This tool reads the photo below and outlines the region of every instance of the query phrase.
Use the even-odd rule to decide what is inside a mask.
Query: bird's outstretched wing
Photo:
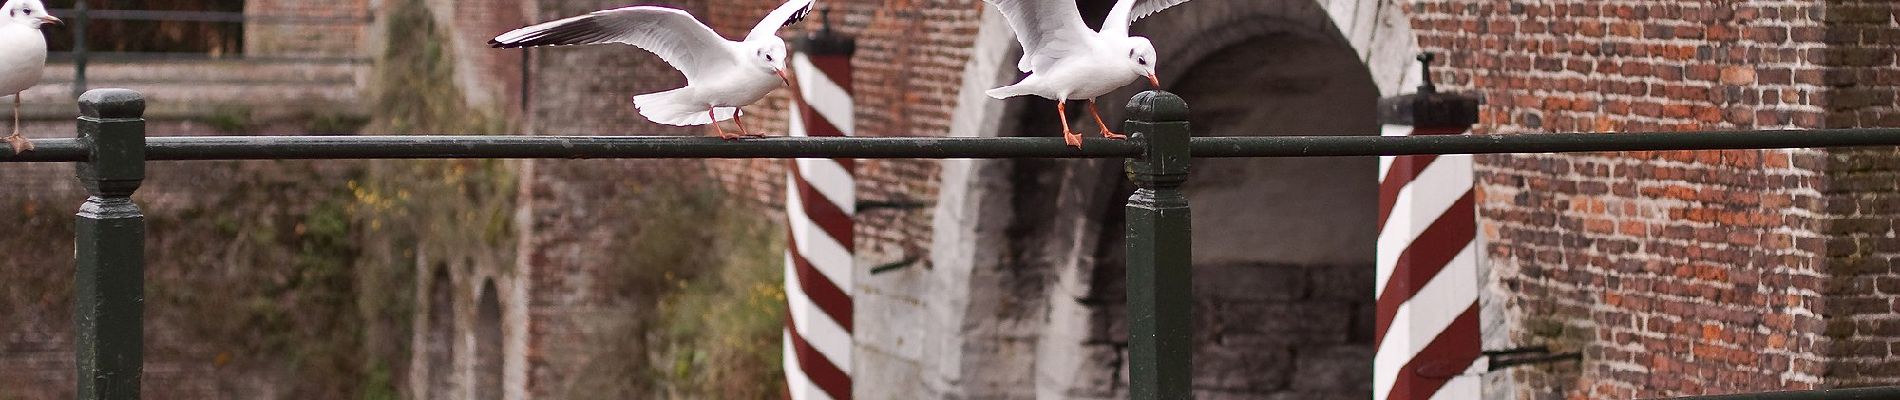
[[[1184,3],[1190,0],[1119,0],[1110,11],[1101,28],[1101,33],[1127,37],[1129,28],[1133,22],[1149,16],[1171,7]]]
[[[726,49],[733,44],[683,10],[651,6],[635,6],[601,11],[525,27],[501,34],[488,43],[494,48],[510,48],[617,43],[633,45],[651,52],[683,73],[689,81],[735,63],[734,54]]]
[[[1066,0],[984,0],[995,6],[1008,22],[1024,50],[1024,54],[1018,65],[1021,71],[1030,72],[1075,52],[1087,50],[1083,47],[1086,35],[1093,34],[1084,23],[1074,2]]]
[[[746,40],[775,36],[778,29],[789,26],[802,20],[810,13],[815,0],[789,0],[765,16],[749,33]]]

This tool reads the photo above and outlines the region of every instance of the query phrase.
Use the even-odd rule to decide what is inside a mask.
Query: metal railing
[[[172,160],[515,158],[1124,158],[1129,178],[1138,186],[1126,203],[1126,225],[1130,392],[1134,399],[1185,399],[1191,397],[1192,297],[1190,281],[1190,210],[1182,190],[1193,157],[1284,157],[1793,148],[1900,145],[1900,129],[1378,137],[1190,137],[1187,106],[1180,98],[1165,92],[1144,92],[1129,102],[1126,141],[1089,139],[1079,151],[1054,138],[771,138],[731,141],[702,137],[417,136],[145,137],[142,96],[125,89],[98,89],[81,96],[77,139],[35,139],[38,150],[18,155],[0,146],[0,162],[73,162],[89,196],[77,212],[75,289],[79,397],[83,399],[138,399],[142,358],[142,309],[144,218],[130,197],[142,183],[146,162]],[[1702,397],[1710,399],[1900,398],[1900,386],[1754,394],[1749,397]]]

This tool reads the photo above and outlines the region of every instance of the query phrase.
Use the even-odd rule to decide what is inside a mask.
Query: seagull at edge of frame
[[[514,48],[615,43],[628,44],[650,51],[684,74],[689,83],[683,88],[635,96],[632,100],[642,116],[656,123],[679,126],[712,124],[720,137],[729,140],[752,135],[738,118],[743,113],[739,108],[756,102],[781,85],[792,85],[786,73],[786,43],[775,35],[778,29],[800,21],[809,13],[815,0],[790,0],[767,14],[742,41],[728,40],[684,10],[655,6],[634,6],[600,11],[521,28],[501,34],[488,42],[494,48]],[[739,125],[741,134],[728,134],[717,122],[730,119]]]
[[[1128,35],[1132,22],[1189,0],[1119,0],[1108,13],[1100,31],[1091,31],[1082,20],[1075,2],[1064,0],[984,0],[997,8],[1010,25],[1023,49],[1023,55],[1018,64],[1019,70],[1031,74],[1018,83],[989,90],[986,94],[997,99],[1028,95],[1034,95],[1056,101],[1062,124],[1065,143],[1076,148],[1081,148],[1082,136],[1069,129],[1065,102],[1072,99],[1086,99],[1090,112],[1100,127],[1102,137],[1124,140],[1125,136],[1110,131],[1097,112],[1094,99],[1144,77],[1156,88],[1161,87],[1156,72],[1156,50],[1147,38]]]
[[[4,138],[15,154],[31,151],[34,147],[20,132],[21,92],[40,83],[47,55],[47,45],[40,28],[48,24],[61,25],[61,20],[50,15],[40,0],[7,0],[0,8],[5,14],[4,21],[0,21],[0,94],[10,94],[14,97],[12,134]]]

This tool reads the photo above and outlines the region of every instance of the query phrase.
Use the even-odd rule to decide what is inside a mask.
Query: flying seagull
[[[1083,21],[1073,0],[984,0],[998,9],[1010,25],[1023,49],[1023,55],[1018,64],[1020,71],[1032,73],[1016,84],[988,90],[987,95],[999,99],[1027,95],[1035,95],[1056,101],[1063,126],[1064,139],[1068,145],[1080,148],[1082,136],[1069,129],[1065,104],[1070,99],[1085,99],[1104,137],[1118,140],[1126,137],[1109,130],[1096,109],[1094,98],[1129,84],[1142,77],[1158,88],[1160,84],[1156,75],[1156,52],[1148,38],[1129,35],[1130,23],[1188,0],[1119,0],[1109,12],[1099,32],[1090,30]]]
[[[729,140],[752,135],[738,118],[742,113],[739,108],[756,102],[781,84],[791,85],[786,73],[786,43],[775,34],[778,29],[802,20],[809,12],[815,0],[790,0],[765,16],[742,41],[727,40],[684,10],[654,6],[636,6],[599,11],[522,28],[501,34],[489,42],[492,47],[503,48],[619,43],[633,45],[651,52],[684,74],[688,82],[686,86],[678,89],[635,96],[633,100],[641,115],[656,123],[680,126],[712,124],[721,137]],[[740,127],[740,135],[727,134],[717,123],[728,119],[734,120]]]
[[[38,84],[41,78],[47,54],[46,41],[40,30],[43,25],[62,23],[59,19],[48,14],[46,8],[40,0],[7,0],[0,8],[6,15],[6,19],[0,23],[0,93],[12,94],[14,98],[14,121],[12,134],[4,138],[16,154],[31,150],[35,147],[21,134],[19,117],[21,104],[20,93]]]

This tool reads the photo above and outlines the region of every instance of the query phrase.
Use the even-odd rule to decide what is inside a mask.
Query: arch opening
[[[1194,213],[1194,277],[1197,327],[1195,389],[1201,395],[1268,396],[1291,393],[1347,397],[1371,396],[1374,267],[1377,218],[1377,158],[1290,158],[1286,159],[1197,159],[1185,190]],[[1043,294],[1048,314],[1038,336],[1036,393],[1117,397],[1124,394],[1126,382],[1106,382],[1094,377],[1117,376],[1126,361],[1125,335],[1114,328],[1126,325],[1123,204],[1133,189],[1115,162],[1013,160],[1012,261],[1010,281],[1035,283],[1035,288],[1007,290],[1010,297]],[[1231,27],[1204,27],[1223,30],[1226,44],[1193,51],[1198,56],[1181,61],[1166,88],[1188,101],[1195,136],[1229,136],[1378,134],[1378,86],[1355,50],[1334,31],[1305,29],[1238,31]],[[1030,134],[1060,131],[1050,103],[1036,100],[1016,121]],[[1192,24],[1171,25],[1161,19],[1147,27],[1158,40],[1176,40],[1199,30]],[[1139,87],[1105,98],[1104,105],[1119,105]],[[1076,130],[1092,135],[1093,123],[1082,123]]]
[[[501,312],[496,285],[493,279],[486,279],[480,290],[474,327],[476,341],[474,351],[476,356],[474,370],[474,398],[500,400],[503,396],[503,346]]]
[[[437,267],[429,283],[426,333],[422,344],[424,356],[428,363],[422,367],[427,371],[424,392],[418,397],[439,398],[446,398],[453,388],[455,320],[454,315],[454,292],[450,274],[446,264]]]
[[[1265,394],[1287,389],[1352,397],[1371,396],[1374,267],[1377,218],[1377,158],[1195,159],[1192,178],[1183,187],[1193,211],[1193,258],[1199,342],[1209,349],[1197,355],[1196,376],[1231,376],[1236,379],[1210,379],[1198,384],[1196,389]],[[1377,110],[1378,89],[1365,65],[1340,41],[1282,32],[1257,35],[1213,52],[1185,72],[1173,91],[1190,101],[1190,117],[1196,136],[1330,135],[1378,133]]]

